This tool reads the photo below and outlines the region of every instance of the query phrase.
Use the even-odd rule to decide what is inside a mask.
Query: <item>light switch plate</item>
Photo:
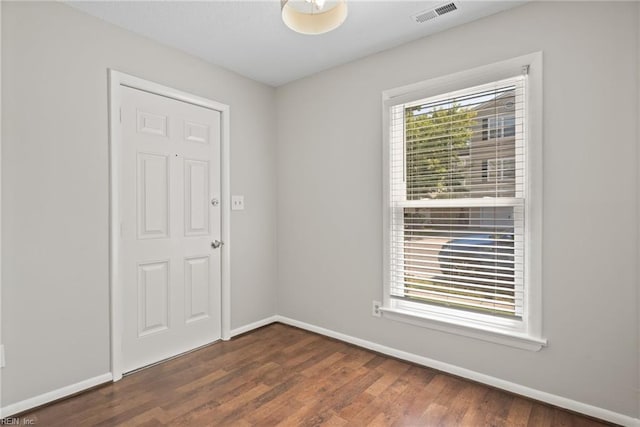
[[[234,196],[232,196],[232,210],[244,210],[244,196],[238,195]]]

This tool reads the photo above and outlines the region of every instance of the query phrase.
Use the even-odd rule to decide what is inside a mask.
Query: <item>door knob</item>
[[[216,249],[223,245],[224,243],[220,241],[216,240],[212,242],[211,243],[211,247],[214,249]]]

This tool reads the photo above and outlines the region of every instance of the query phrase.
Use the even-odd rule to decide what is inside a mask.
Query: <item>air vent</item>
[[[422,23],[437,17],[439,15],[434,11],[436,10],[428,10],[430,11],[422,12],[414,16],[415,21],[418,23]]]
[[[413,19],[418,23],[422,23],[433,19],[444,14],[457,10],[457,6],[453,3],[449,3],[439,7],[421,12],[413,16]]]
[[[444,5],[435,9],[435,11],[439,16],[456,10],[458,9],[454,3],[450,3],[445,5]]]

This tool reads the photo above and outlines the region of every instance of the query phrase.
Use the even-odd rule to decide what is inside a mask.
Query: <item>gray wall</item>
[[[536,2],[493,16],[294,82],[278,89],[278,313],[291,318],[635,417],[638,413],[637,221],[638,165],[636,132],[638,68],[638,3],[576,3]],[[382,298],[381,91],[533,52],[544,51],[544,147],[543,328],[550,345],[539,352],[531,352],[371,317],[371,300]]]
[[[5,344],[7,366],[3,370],[3,406],[109,372],[108,195],[107,68],[112,68],[231,105],[231,144],[232,194],[245,194],[246,211],[232,213],[232,329],[274,315],[276,267],[275,228],[275,134],[274,89],[213,66],[185,54],[97,20],[61,3],[2,3],[2,86],[3,90],[2,223],[2,336]]]
[[[635,417],[638,413],[638,296],[637,289],[638,152],[637,148],[639,36],[640,5],[633,3],[534,3],[360,60],[281,87],[277,91],[100,21],[59,3],[2,3],[2,210],[2,334],[8,365],[2,371],[2,407],[109,371],[108,252],[108,137],[106,68],[112,68],[232,105],[232,193],[246,195],[246,210],[232,215],[232,328],[242,326],[275,313]],[[544,52],[544,331],[550,347],[534,353],[371,317],[371,300],[381,298],[382,277],[381,176],[381,91],[539,50]]]

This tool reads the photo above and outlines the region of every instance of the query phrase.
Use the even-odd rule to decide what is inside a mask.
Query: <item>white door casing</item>
[[[228,256],[229,252],[228,195],[228,127],[228,107],[111,70],[111,202],[112,368],[114,380],[118,380],[122,374],[229,336]],[[213,248],[211,243],[217,240],[225,241],[225,246]]]

